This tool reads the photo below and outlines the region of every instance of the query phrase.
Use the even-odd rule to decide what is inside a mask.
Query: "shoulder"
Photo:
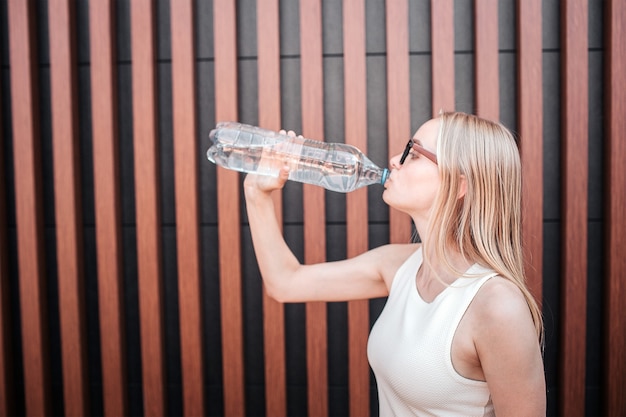
[[[421,244],[387,244],[373,249],[366,254],[370,259],[370,260],[379,271],[389,289],[397,271],[403,263],[421,247]]]

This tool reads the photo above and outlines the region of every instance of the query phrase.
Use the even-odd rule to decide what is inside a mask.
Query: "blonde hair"
[[[543,322],[540,308],[525,283],[521,228],[521,165],[518,148],[513,134],[503,125],[464,113],[441,113],[437,149],[438,161],[442,184],[434,203],[427,233],[436,239],[427,239],[435,245],[424,248],[425,258],[429,252],[441,259],[446,267],[455,272],[447,255],[447,248],[455,248],[469,261],[491,268],[501,276],[513,282],[522,292],[528,304],[539,340],[543,339]],[[458,198],[463,191],[466,186],[464,198]]]

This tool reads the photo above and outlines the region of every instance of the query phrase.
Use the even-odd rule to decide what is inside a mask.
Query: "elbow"
[[[266,293],[269,297],[276,301],[280,303],[285,303],[290,301],[287,290],[286,292],[283,286],[279,285],[275,283],[268,282],[268,280],[264,280],[264,285]]]

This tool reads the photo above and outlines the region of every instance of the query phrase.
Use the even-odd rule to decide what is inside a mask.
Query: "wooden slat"
[[[365,6],[363,0],[346,0],[343,5],[344,94],[345,100],[345,142],[358,147],[362,152],[367,153],[367,94],[365,32]],[[348,302],[348,333],[350,416],[366,417],[370,415],[369,392],[369,368],[366,352],[366,348],[369,329],[369,304],[367,300]],[[367,189],[362,188],[346,195],[347,224],[347,257],[353,257],[368,250],[368,226]]]
[[[606,177],[607,183],[604,189],[607,197],[605,204],[606,210],[605,222],[606,248],[606,266],[607,280],[605,284],[606,298],[606,333],[605,350],[606,366],[605,379],[606,401],[606,415],[612,417],[626,415],[626,317],[624,313],[624,300],[626,296],[626,286],[624,280],[626,276],[626,176],[626,142],[623,135],[626,130],[626,92],[621,86],[626,85],[626,51],[623,43],[626,38],[626,2],[619,0],[611,0],[606,3],[606,73],[605,82],[606,112]]]
[[[524,243],[527,281],[531,291],[541,305],[542,295],[543,200],[543,120],[542,89],[542,59],[541,0],[517,0],[518,62],[518,128],[520,136],[520,150],[522,161],[523,191],[523,223],[522,227]]]
[[[14,392],[14,375],[12,341],[10,295],[10,283],[8,257],[8,243],[6,195],[6,169],[4,152],[3,119],[2,104],[0,101],[0,416],[15,415]],[[0,98],[2,95],[2,88],[0,84]]]
[[[563,103],[564,108],[562,118],[563,215],[562,232],[562,285],[561,289],[562,309],[560,372],[561,379],[560,398],[560,412],[567,416],[583,416],[585,408],[585,368],[587,277],[587,231],[588,151],[588,21],[587,0],[573,0],[562,3],[562,37],[563,53],[562,57]]]
[[[43,233],[43,220],[41,188],[41,168],[38,97],[35,44],[36,38],[33,3],[19,0],[10,0],[8,4],[9,42],[9,54],[11,73],[11,99],[13,122],[13,145],[15,173],[15,203],[21,315],[22,348],[26,412],[30,415],[48,415],[50,411],[50,391],[48,349],[46,297],[46,278],[44,262]]]
[[[159,184],[159,154],[158,149],[156,75],[155,6],[153,0],[133,0],[130,7],[131,25],[133,128],[134,163],[137,240],[137,255],[142,371],[144,415],[155,416],[164,415],[166,411],[163,316],[161,278],[161,226]]]
[[[91,0],[89,6],[92,118],[92,127],[96,237],[100,333],[107,337],[101,337],[102,372],[104,413],[109,416],[128,415],[124,313],[123,306],[123,279],[122,260],[118,149],[117,102],[117,80],[114,47],[115,43],[114,4],[111,0]]]
[[[281,130],[280,71],[280,39],[279,4],[278,0],[266,0],[258,2],[257,13],[258,67],[258,81],[259,123],[262,127],[273,130]],[[284,306],[268,296],[265,290],[263,294],[265,368],[266,412],[267,416],[286,416],[287,412],[286,377],[286,358],[284,316]],[[273,196],[277,220],[282,226],[282,193],[276,191]]]
[[[454,4],[453,0],[431,0],[431,27],[432,49],[432,106],[433,116],[435,117],[442,111],[453,111],[455,108],[455,94],[454,90],[455,86],[454,75]]]
[[[59,296],[62,358],[65,413],[72,416],[87,415],[89,411],[87,377],[86,328],[85,317],[82,219],[78,132],[77,79],[75,26],[75,3],[67,0],[55,0],[48,3],[49,25],[51,96],[53,154],[58,278]]]
[[[322,37],[321,0],[302,0],[300,4],[300,31],[302,114],[302,127],[304,136],[312,139],[323,140],[324,136]],[[327,326],[326,304],[322,302],[306,303],[306,314],[308,405],[309,415],[322,416],[328,415]],[[325,212],[324,189],[306,184],[303,188],[304,224],[304,263],[315,263],[325,261]]]
[[[499,120],[499,91],[498,28],[498,0],[475,0],[474,4],[475,24],[475,45],[476,111],[479,116],[493,120]]]
[[[201,272],[200,257],[200,240],[197,127],[196,106],[196,77],[194,57],[194,6],[191,0],[176,1],[176,7],[171,8],[172,97],[174,158],[176,201],[176,222],[178,269],[179,316],[183,394],[183,411],[186,416],[198,416],[205,415],[205,409],[203,383],[204,363],[202,333]]]
[[[243,366],[243,330],[242,293],[240,202],[239,173],[217,168],[218,221],[219,250],[221,315],[225,413],[229,417],[245,415],[244,373]],[[214,19],[215,83],[216,121],[229,121],[238,119],[237,81],[237,37],[236,30],[237,24],[234,0],[214,0]]]
[[[408,0],[398,0],[386,2],[386,40],[387,60],[386,64],[387,78],[387,112],[388,134],[388,153],[390,158],[403,150],[407,142],[412,136],[411,128],[410,111],[409,53],[408,8]],[[390,243],[408,243],[411,238],[411,220],[409,216],[391,207],[389,211]]]

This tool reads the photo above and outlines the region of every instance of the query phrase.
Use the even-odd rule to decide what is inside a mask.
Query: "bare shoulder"
[[[379,270],[388,288],[389,288],[394,277],[398,269],[420,246],[422,244],[387,244],[369,251],[368,256],[371,256],[371,260]]]
[[[475,313],[484,319],[509,322],[509,320],[519,318],[532,320],[527,302],[522,292],[514,283],[507,279],[499,276],[496,276],[485,282],[476,296],[474,307]]]

